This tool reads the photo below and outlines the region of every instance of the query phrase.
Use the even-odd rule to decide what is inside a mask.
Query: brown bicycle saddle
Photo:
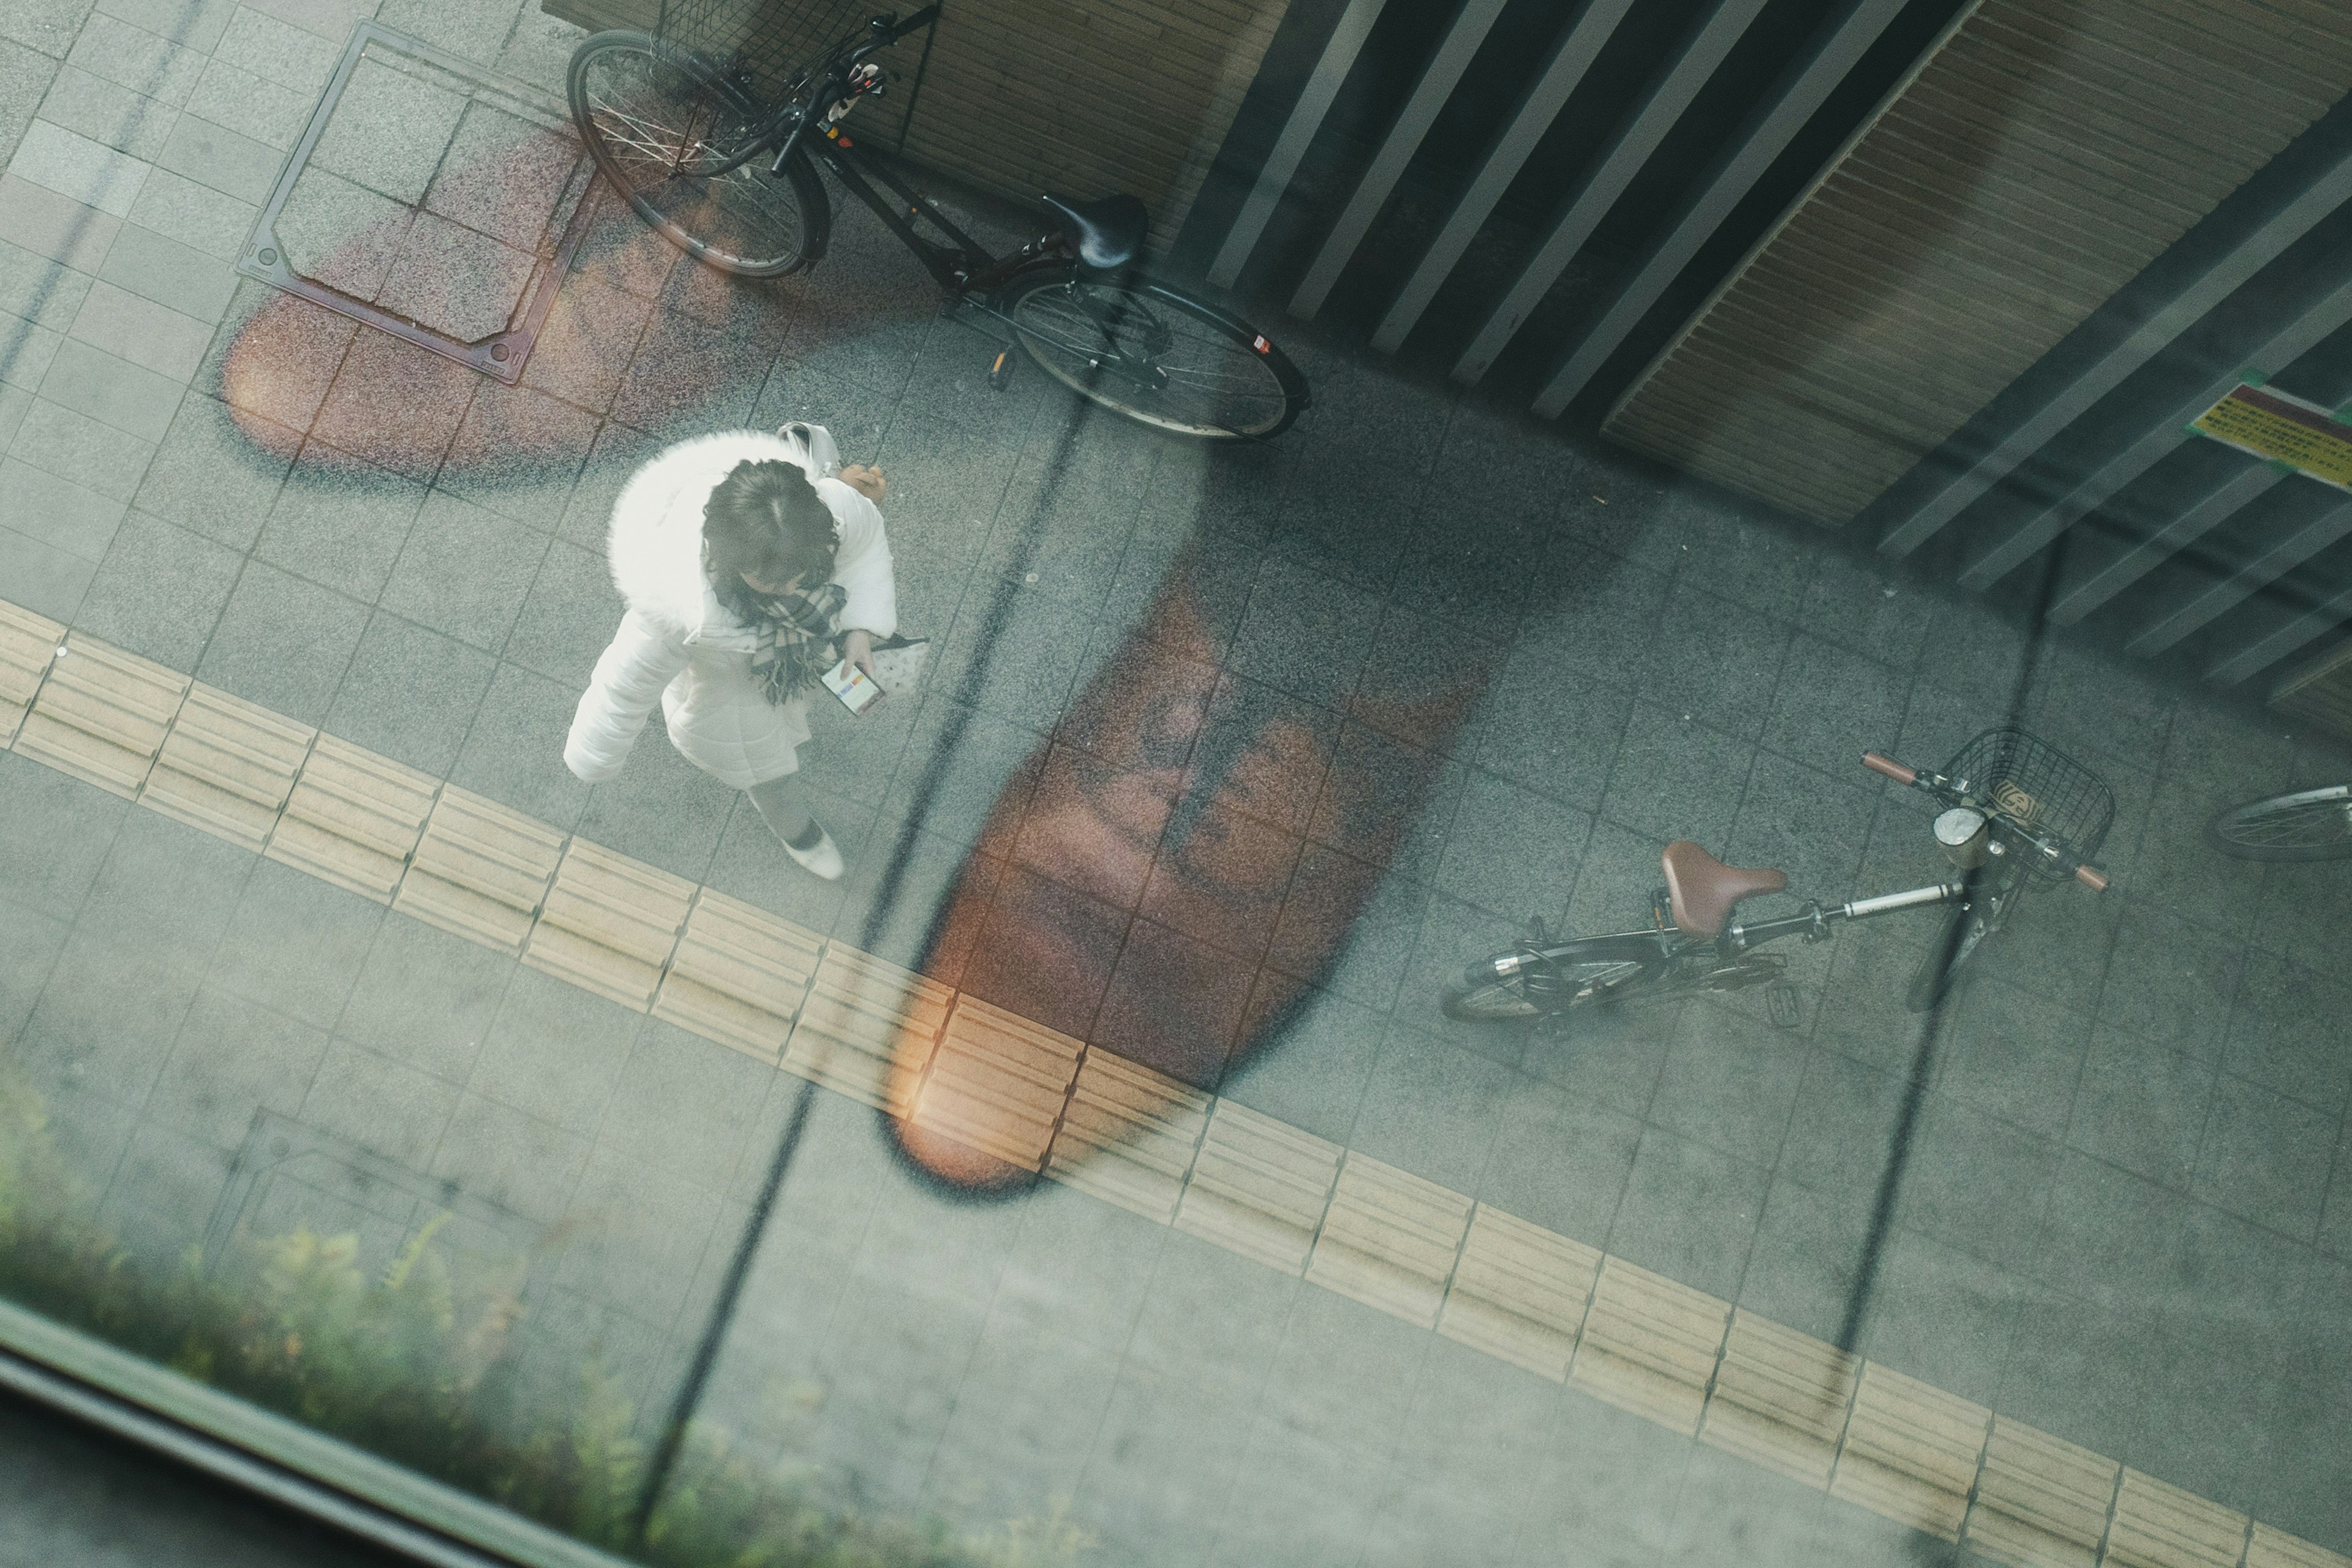
[[[1777,869],[1733,868],[1717,859],[1696,843],[1677,839],[1665,847],[1662,858],[1675,925],[1687,935],[1705,938],[1717,936],[1735,906],[1749,897],[1785,890],[1789,881],[1785,873]]]

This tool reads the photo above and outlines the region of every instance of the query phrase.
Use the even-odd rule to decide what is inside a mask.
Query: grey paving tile
[[[155,962],[195,973],[214,949],[256,860],[249,852],[155,814],[142,812],[126,815],[109,848],[108,857],[78,918],[77,937],[146,944]]]
[[[1989,1405],[1996,1396],[2017,1311],[2023,1302],[2042,1299],[2045,1293],[2030,1281],[1913,1231],[1899,1228],[1892,1237],[1872,1297],[1872,1308],[1861,1350],[1873,1359],[1965,1398]]]
[[[385,914],[382,905],[272,860],[257,861],[212,962],[212,983],[254,1002],[320,1028],[332,1028],[339,1019]]]
[[[19,387],[0,384],[0,445],[13,441],[26,413],[34,402],[33,395]]]
[[[2231,1016],[2223,1063],[2229,1072],[2332,1113],[2341,1111],[2346,1104],[2348,1073],[2341,1020],[2352,1014],[2352,1004],[2337,983],[2259,950],[2251,953]]]
[[[2054,1007],[1986,974],[1971,978],[1946,1005],[1946,1021],[1935,1086],[1937,1092],[1981,1111],[2000,1116],[2045,1139],[2063,1136],[2090,1035],[2088,1017]]]
[[[210,53],[224,35],[236,7],[233,0],[101,0],[96,10],[173,42],[203,53]]]
[[[379,610],[371,616],[322,723],[322,728],[438,777],[446,776],[466,737],[496,668],[495,659],[429,629]]]
[[[55,548],[9,528],[0,527],[0,597],[37,613],[69,623],[98,565],[86,557]]]
[[[2029,1260],[2014,1267],[2049,1290],[2113,1309],[2161,1315],[2179,1310],[2195,1286],[2199,1271],[2187,1262],[2187,1239],[2200,1213],[2227,1219],[2182,1194],[2080,1153],[2069,1152],[2057,1163],[2045,1216]],[[2242,1222],[2229,1218],[2228,1226],[2249,1230]]]
[[[622,377],[611,406],[614,418],[671,438],[684,438],[716,428],[739,427],[749,423],[780,342],[777,322],[771,321],[750,331],[709,326],[681,311],[656,308]]]
[[[426,1170],[461,1095],[457,1086],[337,1039],[320,1066],[300,1110],[303,1121],[417,1171]]]
[[[212,342],[212,326],[100,279],[89,285],[89,293],[67,336],[174,381],[188,381],[205,361],[205,350]]]
[[[311,426],[358,330],[354,321],[247,278],[241,280],[194,386],[198,392],[242,410],[245,423],[270,450],[290,460],[304,433]]]
[[[68,64],[58,70],[40,100],[39,119],[146,163],[160,155],[180,112],[175,103],[163,101]],[[127,202],[121,203],[119,216],[127,216],[136,201],[135,190]]]
[[[575,824],[585,803],[588,787],[571,773],[562,760],[562,747],[579,695],[576,690],[511,664],[501,663],[449,775],[451,782],[508,805],[564,831]]]
[[[547,536],[439,491],[427,493],[382,594],[383,607],[493,655],[501,649],[550,544]]]
[[[536,266],[535,257],[425,211],[409,225],[400,253],[376,298],[386,308],[462,342],[477,342],[508,326]]]
[[[464,110],[466,100],[454,92],[373,60],[362,60],[346,85],[327,128],[311,154],[318,167],[343,175],[401,203],[420,203]]]
[[[1773,1177],[1746,1274],[1739,1284],[1738,1305],[1782,1325],[1832,1343],[1837,1342],[1862,1279],[1872,1212],[1867,1201],[1856,1202],[1851,1195],[1809,1190],[1781,1173]]]
[[[8,448],[10,456],[37,468],[116,500],[127,501],[137,488],[154,447],[59,405],[34,398],[27,402]]]
[[[1801,631],[1791,641],[1763,735],[1763,743],[1769,749],[1829,773],[1843,772],[1865,750],[1885,750],[1897,742],[1911,682],[1910,673],[1854,653]]]
[[[1601,814],[1613,823],[1657,839],[1687,838],[1728,851],[1730,830],[1755,753],[1752,745],[1696,721],[1647,703],[1634,703],[1607,773],[1608,786],[1601,804]]]
[[[12,174],[66,197],[119,218],[126,214],[151,163],[47,120],[37,119],[23,132],[9,167]]]
[[[1820,1544],[1828,1504],[1811,1489],[1725,1453],[1695,1447],[1667,1534],[1664,1562],[1677,1568],[1726,1567],[1736,1562],[1818,1562],[1825,1559]]]
[[[68,339],[59,343],[38,388],[42,396],[91,416],[143,440],[161,441],[172,426],[184,391],[184,382],[115,356],[88,343]]]
[[[1590,1550],[1602,1560],[1645,1564],[1659,1561],[1690,1448],[1674,1434],[1633,1415],[1582,1396],[1570,1396],[1560,1418],[1545,1440],[1544,1458],[1550,1473],[1585,1476],[1591,1485],[1538,1488],[1521,1531],[1514,1568],[1559,1562],[1570,1552]]]
[[[523,374],[523,384],[593,412],[609,412],[654,310],[650,300],[583,264],[579,263],[564,280],[537,339]]]
[[[126,509],[123,501],[30,466],[14,457],[0,461],[0,526],[48,546],[95,563],[102,560]]]
[[[559,1219],[572,1198],[593,1146],[588,1139],[541,1121],[491,1100],[467,1092],[457,1100],[432,1160],[432,1173],[454,1182],[466,1192],[545,1224]]]
[[[1526,1047],[1526,1027],[1509,1024],[1464,1023],[1444,1018],[1440,1001],[1444,989],[1459,981],[1468,967],[1525,940],[1528,929],[1525,920],[1508,919],[1433,891],[1426,903],[1412,957],[1404,970],[1393,1014],[1399,1023],[1501,1061],[1517,1062]]]
[[[562,522],[575,480],[596,442],[600,424],[591,414],[526,386],[509,387],[487,379],[480,384],[436,479],[436,487],[545,532],[555,532]]]
[[[289,266],[299,274],[366,301],[377,299],[401,254],[413,219],[408,206],[324,169],[306,163],[272,228]]]
[[[9,752],[0,760],[0,884],[9,890],[9,903],[69,921],[96,878],[130,805],[45,766]]]
[[[2348,1128],[2339,1139],[2319,1228],[2318,1244],[2321,1250],[2352,1261],[2352,1128]]]
[[[1234,672],[1311,702],[1335,708],[1355,688],[1379,623],[1381,604],[1365,593],[1287,562],[1269,560],[1261,572],[1248,608],[1237,630],[1227,662]]]
[[[196,673],[200,679],[305,723],[321,724],[368,620],[367,606],[258,562],[248,563],[233,592]]]
[[[254,7],[277,19],[312,33],[339,47],[357,23],[373,16],[377,0],[259,0]]]
[[[486,1096],[568,1131],[593,1136],[625,1061],[642,1020],[628,1010],[533,970],[517,968],[466,1085],[472,1093]]]
[[[1748,1163],[1653,1125],[1643,1129],[1625,1194],[1604,1247],[1612,1253],[1693,1287],[1728,1299],[1737,1294],[1760,1217],[1770,1179],[1768,1168]]]
[[[184,530],[134,511],[125,516],[76,615],[74,624],[81,630],[176,669],[192,672],[198,664],[245,563],[231,552]]]
[[[2099,1002],[2100,1020],[2137,1038],[2189,1053],[2210,1062],[2218,1058],[2245,962],[2245,950],[2158,908],[2137,901],[2124,911]]]
[[[2086,1313],[2075,1303],[2043,1300],[2022,1303],[1995,1408],[2061,1437],[2085,1446],[2135,1432],[2155,1395],[2151,1347],[2141,1336],[2147,1325],[2127,1315]]]
[[[13,900],[0,906],[0,1033],[13,1040],[24,1027],[71,929],[67,920]]]
[[[397,914],[380,924],[335,1029],[339,1035],[387,1058],[459,1083],[470,1074],[516,968],[514,960]]]
[[[238,6],[227,21],[215,53],[236,61],[244,68],[269,81],[306,94],[314,101],[326,87],[339,56],[332,42],[253,7]]]
[[[1059,722],[1071,699],[1092,628],[1086,617],[1047,596],[1024,590],[966,596],[953,627],[938,643],[927,680],[932,692],[978,708],[1043,733]]]
[[[0,39],[0,160],[12,155],[59,68],[55,59],[16,43]]]
[[[1649,1113],[1649,1121],[1752,1163],[1770,1166],[1777,1162],[1797,1103],[1807,1064],[1804,1046],[1790,1036],[1725,1006],[1698,1000],[1685,1009]]]
[[[2267,1524],[2279,1517],[2266,1506],[2281,1476],[2274,1458],[2283,1438],[2309,1437],[2308,1432],[2294,1432],[2285,1413],[2293,1405],[2293,1375],[2265,1335],[2194,1333],[2178,1340],[2169,1327],[2160,1345],[2147,1352],[2151,1408],[2166,1415],[2143,1415],[2133,1434],[2133,1463],[2153,1475],[2190,1479],[2199,1493],[2226,1507],[2258,1512]],[[2221,1436],[2227,1431],[2242,1435],[2234,1440]],[[2177,1418],[2180,1412],[2194,1412],[2189,1419]]]
[[[1549,797],[1586,810],[1601,810],[1611,768],[1635,704],[1630,691],[1618,685],[1552,684],[1522,653],[1507,660],[1487,684],[1479,709],[1465,730],[1465,743],[1475,740],[1475,764]]]
[[[15,174],[0,173],[0,240],[93,274],[121,226],[120,218],[49,190]]]
[[[2095,1031],[2068,1131],[2069,1145],[2172,1188],[2188,1187],[2213,1092],[2215,1074],[2208,1062],[2162,1047],[2140,1034],[2102,1025]]]
[[[2032,729],[2053,745],[2078,756],[2094,755],[2141,772],[2157,766],[2166,752],[2168,732],[2178,701],[2170,684],[2132,661],[2097,652],[2072,641],[2053,639],[2042,645],[2027,700]]]
[[[100,11],[88,17],[67,57],[69,65],[148,96],[176,104],[184,101],[204,64],[202,54],[155,32]]]
[[[1870,830],[1874,802],[1872,786],[1823,773],[1769,752],[1758,752],[1724,857],[1738,865],[1772,867],[1788,872],[1790,895],[1841,901],[1853,887]]]
[[[1635,1157],[1642,1129],[1640,1118],[1539,1084],[1521,1083],[1501,1112],[1495,1143],[1475,1194],[1482,1203],[1595,1247],[1609,1235]]]
[[[154,1123],[142,1123],[131,1141],[100,1209],[101,1220],[116,1228],[125,1250],[152,1268],[167,1268],[201,1238],[230,1177],[231,1155]]]
[[[593,788],[575,830],[593,840],[699,883],[714,877],[713,857],[729,817],[742,793],[721,784],[681,757],[656,726],[653,734],[641,735],[620,775]]]
[[[1474,770],[1468,776],[1433,880],[1438,891],[1512,919],[1559,910],[1573,888],[1591,829],[1588,815],[1555,803],[1491,773]]]
[[[284,162],[279,149],[189,114],[177,121],[154,163],[158,166],[237,200],[257,205],[266,200]]]
[[[1906,1172],[1901,1214],[1905,1224],[2004,1268],[2022,1268],[2034,1248],[2033,1216],[2042,1213],[2057,1157],[2052,1145],[2008,1123],[1932,1095],[1922,1110]]]
[[[566,541],[601,553],[605,549],[614,501],[630,476],[660,450],[661,444],[654,438],[623,425],[606,423],[598,429],[591,453],[574,486],[557,531]]]
[[[256,557],[365,602],[373,602],[382,591],[426,494],[424,487],[313,442],[292,467],[254,547]]]
[[[1861,552],[1846,551],[1832,542],[1817,552],[1813,572],[1800,598],[1794,617],[1809,635],[1823,638],[1899,670],[1911,671],[1927,642],[1930,626],[1927,598],[1916,586]]]
[[[2231,1213],[2308,1243],[2315,1236],[2341,1125],[2339,1116],[2284,1097],[2225,1074],[2218,1081],[2200,1146],[2191,1188],[2200,1196]]]
[[[1756,739],[1763,731],[1789,636],[1784,624],[1679,583],[1669,595],[1635,663],[1640,689],[1654,703],[1743,739]]]
[[[311,426],[313,435],[368,461],[421,481],[431,480],[451,444],[481,377],[462,365],[387,334],[362,328],[353,339]]]
[[[208,985],[199,992],[182,1026],[146,1109],[149,1119],[231,1154],[242,1148],[256,1110],[266,1110],[289,1117],[298,1112],[329,1044],[325,1031]]]
[[[1475,1192],[1506,1110],[1523,1081],[1515,1069],[1408,1028],[1391,1026],[1383,1037],[1357,1111],[1349,1147],[1463,1193]]]
[[[235,291],[236,277],[219,258],[139,225],[140,208],[134,205],[131,223],[123,226],[100,272],[103,280],[171,310],[176,316],[209,323],[220,321]]]
[[[596,661],[614,636],[625,606],[611,580],[604,557],[558,540],[542,545],[543,558],[533,561],[534,574],[511,592],[512,635],[505,648],[507,658],[575,690],[584,689]],[[516,523],[499,523],[513,538],[519,557],[522,540],[544,540]]]
[[[13,244],[0,244],[0,310],[60,332],[68,327],[89,287],[89,276],[52,258]]]
[[[139,510],[181,525],[241,552],[253,546],[290,465],[287,458],[251,437],[229,406],[209,397],[190,396],[178,407],[135,499]]]
[[[643,1026],[622,1068],[595,1142],[600,1152],[612,1152],[646,1170],[709,1192],[723,1191],[774,1068],[656,1019]]]
[[[38,388],[63,338],[59,332],[20,320],[0,320],[0,384],[14,390],[27,392]]]
[[[1850,1203],[1874,1202],[1886,1173],[1907,1077],[1864,1064],[1830,1048],[1815,1045],[1809,1053],[1798,1095],[1799,1110],[1790,1121],[1780,1152],[1779,1171],[1809,1188]]]
[[[318,100],[318,92],[290,89],[244,68],[237,57],[224,50],[206,63],[186,102],[188,115],[216,124],[232,121],[238,131],[264,145],[289,152],[304,132]]]
[[[578,150],[569,138],[499,110],[485,100],[469,102],[425,200],[426,209],[526,253],[536,248],[578,163]],[[492,8],[484,8],[476,15],[488,16]]]

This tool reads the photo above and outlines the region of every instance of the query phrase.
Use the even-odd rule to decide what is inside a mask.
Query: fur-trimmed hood
[[[694,634],[707,627],[717,633],[739,628],[711,591],[703,563],[704,508],[710,491],[740,462],[775,460],[802,463],[797,448],[774,436],[756,431],[729,431],[687,440],[667,448],[629,479],[615,501],[608,539],[608,559],[613,583],[631,607]],[[846,501],[862,504],[862,498],[836,479],[815,479],[814,487],[835,514],[838,531]]]

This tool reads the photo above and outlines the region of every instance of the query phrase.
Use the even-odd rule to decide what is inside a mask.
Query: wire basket
[[[2114,798],[2103,782],[2082,764],[2021,728],[2002,727],[1986,731],[1966,743],[1943,770],[1956,790],[1995,806],[2022,824],[2058,841],[2075,859],[2093,860],[2114,822]],[[2052,880],[2063,879],[2072,874],[2032,858],[2026,860],[2036,876]]]
[[[836,46],[853,37],[877,8],[870,0],[663,0],[655,37],[665,43],[714,64],[721,75],[736,76],[747,83],[765,109],[784,100],[799,84],[807,68],[825,58]]]

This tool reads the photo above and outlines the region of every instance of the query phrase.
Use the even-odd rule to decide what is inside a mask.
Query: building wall
[[[1983,0],[1968,10],[1622,397],[1604,426],[1615,440],[1828,524],[1850,521],[2352,89],[2352,35],[2337,0]]]
[[[905,151],[919,160],[1013,197],[1032,199],[1044,191],[1086,198],[1124,189],[1140,197],[1153,213],[1153,244],[1163,245],[1177,234],[1291,0],[949,0],[940,23]],[[921,40],[910,39],[895,52],[889,97],[858,110],[866,135],[887,145],[896,141],[910,102]],[[652,27],[659,0],[542,0],[542,10],[585,27]]]

